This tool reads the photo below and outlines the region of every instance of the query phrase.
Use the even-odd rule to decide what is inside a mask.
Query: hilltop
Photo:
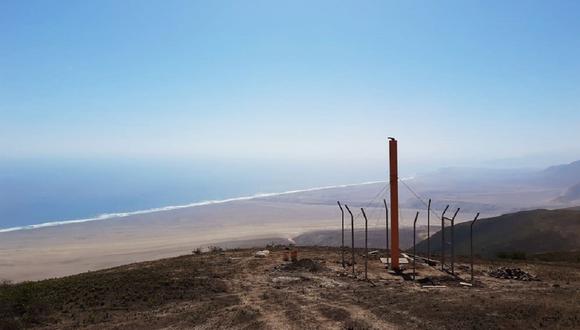
[[[209,252],[134,264],[61,278],[15,284],[0,285],[0,329],[34,328],[59,329],[109,329],[114,328],[137,329],[196,328],[207,329],[388,329],[392,328],[413,329],[471,328],[476,329],[503,328],[580,328],[580,265],[568,263],[532,263],[519,261],[498,263],[477,261],[475,287],[459,286],[460,278],[467,278],[466,264],[457,264],[459,279],[426,265],[418,264],[418,282],[411,281],[408,275],[404,277],[389,274],[375,256],[369,260],[369,281],[363,281],[362,250],[357,250],[356,279],[351,274],[351,268],[342,269],[339,250],[334,248],[299,248],[299,262],[283,262],[284,247],[271,248],[271,254],[265,258],[254,258],[254,249]],[[516,266],[537,276],[541,281],[524,282],[489,277],[489,270],[499,266]],[[437,283],[442,287],[423,287],[420,283]]]

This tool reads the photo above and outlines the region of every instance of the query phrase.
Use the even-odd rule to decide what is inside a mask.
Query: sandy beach
[[[253,201],[244,201],[169,211],[105,220],[10,232],[0,234],[0,278],[15,281],[33,280],[66,275],[120,265],[133,262],[160,258],[189,253],[195,248],[216,242],[240,239],[250,239],[267,237],[290,237],[305,230],[329,227],[336,210],[328,206],[315,206],[303,205],[298,208],[291,204]]]
[[[364,206],[369,217],[369,229],[384,226],[384,209],[382,205],[381,192],[385,183],[372,184],[328,189],[189,207],[109,219],[0,233],[0,280],[8,280],[16,282],[57,277],[122,265],[130,263],[188,254],[197,248],[219,243],[244,240],[247,248],[247,241],[260,240],[261,246],[265,239],[288,239],[310,231],[340,228],[340,213],[335,200],[348,201],[357,218],[355,226],[363,229],[364,223],[360,214],[360,207]],[[401,208],[400,227],[411,227],[416,209],[411,208]],[[467,210],[459,215],[458,222],[471,219],[472,211]],[[422,213],[418,225],[426,225],[425,210],[419,209]],[[492,212],[482,212],[482,217],[496,215],[504,210],[496,210]],[[411,197],[406,194],[402,194],[403,200]],[[235,247],[236,243],[228,243],[228,247]],[[345,222],[350,226],[348,214]],[[367,202],[375,200],[374,205]]]
[[[312,205],[254,200],[206,206],[113,219],[10,232],[0,234],[0,278],[17,282],[63,276],[136,262],[186,254],[198,247],[211,245],[220,242],[269,238],[291,238],[307,231],[340,228],[340,214],[336,206],[326,205]],[[377,210],[372,225],[383,225],[378,222],[379,210]],[[408,225],[406,218],[410,221],[411,217],[403,217],[402,225]],[[357,225],[363,227],[359,218]]]

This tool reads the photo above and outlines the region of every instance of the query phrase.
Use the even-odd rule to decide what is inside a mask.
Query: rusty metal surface
[[[391,137],[389,140],[389,152],[390,174],[390,185],[391,207],[391,255],[393,262],[390,267],[395,270],[399,270],[399,229],[398,218],[399,214],[398,187],[398,168],[397,145],[397,140]]]

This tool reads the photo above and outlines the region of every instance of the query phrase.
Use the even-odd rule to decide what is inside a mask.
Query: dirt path
[[[434,289],[425,288],[420,284],[388,273],[378,260],[369,260],[369,281],[361,280],[362,274],[353,277],[349,268],[345,270],[340,266],[338,250],[330,248],[300,248],[298,263],[282,262],[283,248],[277,248],[267,258],[255,258],[251,249],[193,255],[135,264],[53,280],[0,286],[0,329],[43,328],[48,329],[293,329],[480,329],[545,328],[580,329],[580,264],[546,263],[520,263],[514,265],[533,273],[542,280],[528,282],[499,279],[487,275],[488,269],[509,264],[480,262],[476,268],[476,286],[472,288],[461,286],[458,281],[429,266],[418,265],[418,279],[428,278],[445,287]],[[355,268],[360,272],[364,267],[358,263]]]
[[[232,291],[237,293],[243,308],[256,311],[263,326],[270,329],[349,329],[395,329],[394,325],[379,318],[367,310],[350,303],[329,302],[322,295],[327,290],[349,287],[350,283],[334,279],[336,275],[332,269],[326,268],[319,272],[311,272],[307,269],[299,269],[288,271],[280,270],[280,260],[275,252],[271,257],[264,259],[258,259],[251,257],[239,259],[236,266],[240,271],[230,283]]]
[[[345,329],[446,328],[494,328],[541,326],[553,325],[562,328],[575,328],[580,322],[580,299],[580,266],[554,271],[551,265],[546,267],[538,264],[528,266],[545,279],[538,282],[527,282],[497,279],[486,275],[486,269],[497,265],[481,265],[476,268],[477,286],[473,288],[461,286],[458,281],[432,267],[418,264],[418,278],[430,277],[446,288],[426,289],[417,284],[387,273],[382,265],[374,260],[369,261],[369,282],[353,278],[338,263],[338,255],[334,249],[313,249],[301,250],[301,257],[322,264],[322,269],[314,271],[307,269],[285,269],[281,257],[281,251],[275,251],[266,259],[245,258],[240,267],[246,289],[240,298],[246,306],[259,310],[265,328],[278,329]],[[362,270],[362,265],[357,265],[357,271]]]

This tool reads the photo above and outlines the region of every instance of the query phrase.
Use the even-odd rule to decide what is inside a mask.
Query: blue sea
[[[9,229],[20,229],[40,224],[104,217],[111,214],[130,212],[180,205],[250,196],[261,193],[271,193],[377,180],[384,180],[385,171],[379,167],[328,162],[313,163],[285,161],[197,160],[101,159],[10,159],[0,161],[0,232]]]

